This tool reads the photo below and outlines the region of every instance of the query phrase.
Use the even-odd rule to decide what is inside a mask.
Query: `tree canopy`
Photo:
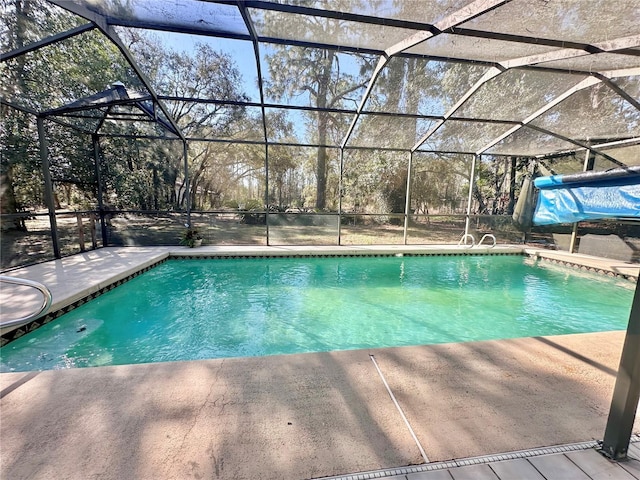
[[[2,4],[2,50],[11,54],[2,60],[1,178],[3,212],[37,209],[44,203],[35,116],[106,90],[117,81],[154,108],[146,117],[128,103],[45,117],[51,172],[59,203],[76,208],[96,208],[98,194],[93,141],[99,144],[98,167],[105,187],[104,200],[115,208],[181,210],[189,203],[196,209],[233,209],[246,204],[260,209],[334,211],[339,209],[381,214],[404,213],[408,182],[411,211],[425,214],[463,211],[472,155],[480,153],[473,206],[477,213],[510,213],[520,180],[542,154],[548,166],[568,164],[580,171],[576,150],[601,143],[632,140],[640,135],[637,77],[626,70],[639,65],[633,50],[637,10],[626,0],[612,13],[603,2],[570,2],[566,11],[526,0],[539,37],[522,30],[511,3],[484,10],[476,2],[335,0],[331,3],[298,1],[260,5],[190,2],[192,10],[174,3],[172,15],[160,15],[151,4],[143,6],[134,0],[98,2],[43,0],[4,0]],[[623,148],[599,155],[593,167],[603,169],[635,157]],[[157,119],[175,124],[187,141],[190,193],[184,176],[183,141],[152,122]],[[594,11],[617,20],[618,36],[596,21]],[[590,26],[580,34],[555,22],[562,17],[568,25],[577,19]]]

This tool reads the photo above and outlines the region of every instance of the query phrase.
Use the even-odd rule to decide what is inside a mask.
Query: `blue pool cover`
[[[589,172],[567,175],[557,175],[537,178],[534,182],[535,187],[539,189],[537,203],[533,219],[533,225],[547,225],[565,223],[572,223],[585,220],[613,218],[640,218],[640,167],[628,167],[615,169],[603,172]]]

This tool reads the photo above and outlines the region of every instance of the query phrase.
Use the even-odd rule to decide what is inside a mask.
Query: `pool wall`
[[[192,249],[179,247],[155,249],[117,248],[111,247],[94,251],[97,257],[104,251],[106,258],[88,258],[86,263],[82,263],[81,255],[18,270],[12,273],[28,273],[22,277],[46,283],[52,289],[54,300],[49,313],[23,326],[4,332],[0,336],[0,347],[50,322],[170,259],[198,259],[261,258],[274,257],[287,258],[360,256],[375,257],[402,256],[430,256],[521,255],[593,273],[637,281],[639,265],[584,255],[514,246],[479,247],[451,246],[431,246],[349,247],[207,247]],[[64,276],[75,279],[78,283],[75,287],[63,279],[56,292],[49,284],[47,279],[64,270]],[[119,268],[113,269],[108,263],[112,255]],[[42,272],[48,266],[52,266],[53,272]],[[3,307],[3,315],[8,314]]]

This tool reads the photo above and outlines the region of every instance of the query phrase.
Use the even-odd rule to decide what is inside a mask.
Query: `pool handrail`
[[[480,240],[477,245],[478,246],[482,245],[485,239],[488,238],[493,240],[493,244],[488,247],[491,248],[495,247],[497,242],[496,237],[492,234],[485,234]]]
[[[0,328],[17,327],[24,325],[37,318],[48,311],[52,302],[52,295],[49,289],[42,283],[31,280],[0,275],[0,282],[23,286],[27,286],[37,289],[43,296],[43,300],[37,311],[28,315],[20,317],[16,319],[5,321],[0,320]]]
[[[466,234],[463,234],[459,242],[458,243],[459,246],[463,246],[469,248],[471,248],[476,245],[474,236],[473,235],[469,233],[464,233]],[[467,244],[466,241],[467,237],[471,239],[471,244]]]

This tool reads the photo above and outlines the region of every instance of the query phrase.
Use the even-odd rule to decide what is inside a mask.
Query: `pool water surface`
[[[631,282],[533,262],[526,257],[511,255],[503,256],[450,256],[261,258],[193,260],[170,260],[1,348],[0,371],[7,372],[199,359],[268,355],[471,341],[626,329],[633,293]]]

